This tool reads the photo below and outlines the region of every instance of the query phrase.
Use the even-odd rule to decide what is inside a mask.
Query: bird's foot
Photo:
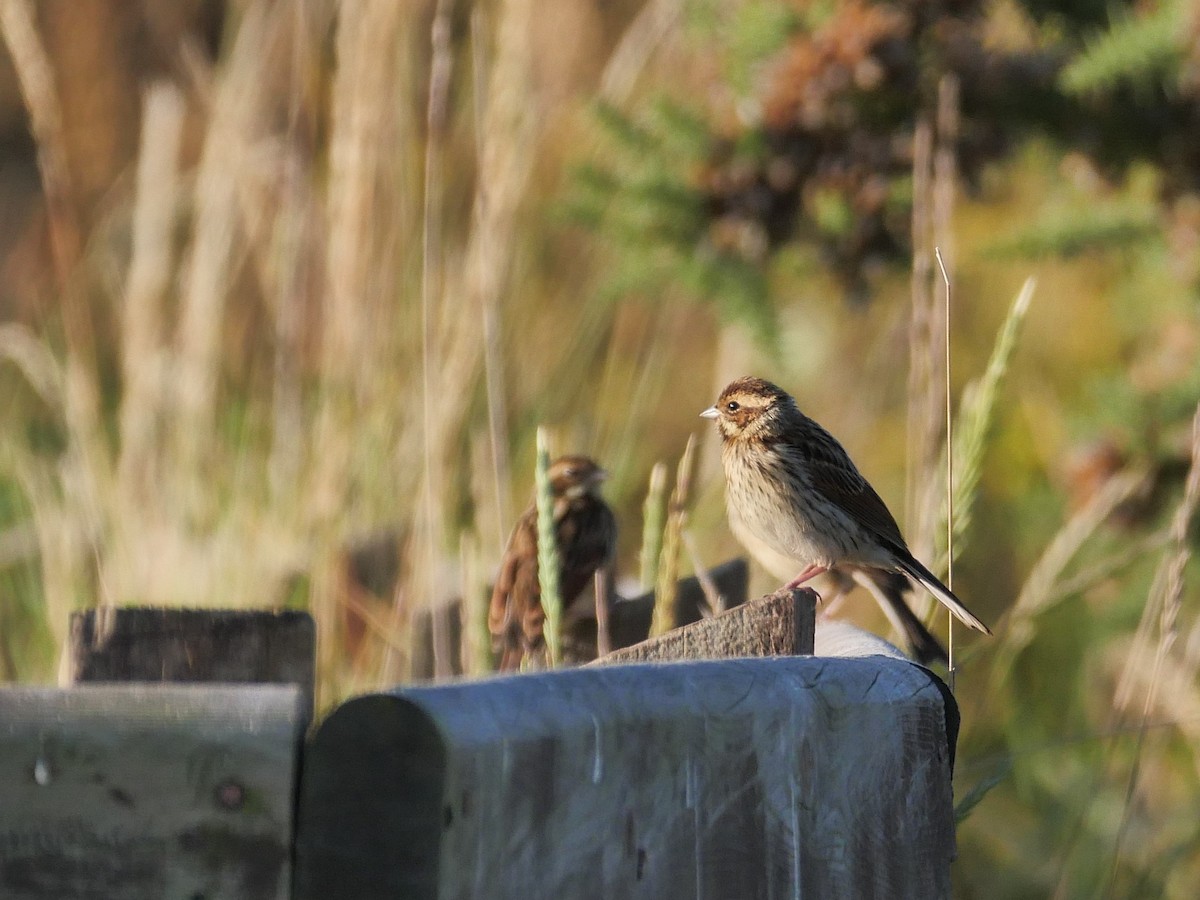
[[[813,578],[828,571],[828,567],[815,564],[810,564],[803,570],[798,575],[785,585],[785,590],[794,590]]]

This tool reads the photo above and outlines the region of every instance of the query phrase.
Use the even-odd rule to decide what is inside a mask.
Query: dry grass
[[[20,403],[1,409],[0,469],[29,507],[0,532],[0,563],[37,551],[37,592],[30,601],[60,640],[72,609],[104,603],[224,606],[307,605],[319,622],[321,704],[406,677],[414,609],[463,597],[465,659],[472,674],[488,669],[485,589],[515,514],[532,485],[535,423],[548,423],[558,452],[589,452],[613,472],[607,493],[619,516],[624,569],[643,551],[641,581],[658,584],[661,601],[690,559],[716,562],[739,550],[725,526],[718,465],[692,444],[680,463],[662,546],[660,459],[679,459],[698,412],[729,377],[751,371],[790,385],[814,416],[832,427],[890,502],[904,491],[907,535],[918,556],[935,561],[944,513],[944,349],[932,248],[940,246],[956,283],[955,371],[993,373],[960,406],[957,515],[972,513],[955,584],[998,632],[963,651],[963,777],[974,753],[1000,753],[1014,774],[994,787],[959,831],[968,876],[973,852],[991,864],[1044,852],[1045,841],[1097,871],[1086,840],[1097,830],[1124,865],[1163,848],[1150,834],[1200,783],[1194,714],[1200,638],[1184,576],[1179,512],[1171,529],[1154,522],[1108,557],[1096,560],[1115,510],[1146,491],[1148,474],[1137,466],[1116,475],[1059,527],[1052,462],[1066,451],[1069,409],[1087,406],[1079,382],[1105,346],[1129,346],[1099,292],[1118,280],[1113,268],[1039,264],[1040,291],[1054,300],[1054,316],[1029,312],[1018,359],[1010,356],[1023,310],[1004,312],[1029,267],[987,268],[976,251],[995,236],[997,215],[1028,215],[1011,197],[955,200],[956,87],[944,83],[937,112],[915,133],[912,311],[904,322],[901,278],[883,284],[870,308],[847,311],[831,296],[831,283],[808,258],[780,267],[781,359],[769,360],[737,323],[721,323],[674,285],[658,296],[602,299],[611,255],[554,216],[569,164],[606,149],[584,110],[597,97],[632,109],[661,87],[732,116],[755,113],[715,90],[711,53],[691,51],[681,0],[654,0],[613,19],[590,70],[564,90],[567,51],[535,36],[539,8],[529,0],[483,4],[360,2],[241,3],[232,15],[226,43],[211,69],[194,53],[179,67],[191,77],[146,87],[136,168],[114,191],[113,222],[129,221],[127,242],[78,231],[53,79],[30,2],[0,0],[0,27],[14,63],[38,148],[61,304],[62,331],[0,324],[2,377],[20,385]],[[1182,742],[1119,746],[1099,765],[1082,753],[1057,766],[1018,752],[1042,709],[1078,711],[1107,740],[1106,716],[1137,701]],[[1164,571],[1134,635],[1111,613],[1097,647],[1075,648],[1079,680],[1058,673],[1064,638],[1049,625],[1072,603],[1100,620],[1165,541]],[[395,534],[397,576],[391,596],[374,598],[346,592],[346,553],[360,536]],[[1016,391],[1044,415],[1028,434],[1002,415]],[[34,410],[62,440],[48,453],[23,440]],[[4,657],[0,674],[46,679],[54,665]],[[1070,817],[1096,794],[1129,822]],[[122,273],[110,307],[91,290],[106,272]],[[1045,193],[1032,156],[1018,191]],[[1092,766],[1097,777],[1073,795],[1069,773]],[[1037,888],[1053,889],[1057,860],[1038,869]],[[437,632],[438,660],[444,669],[450,635]],[[1084,298],[1107,312],[1083,320]],[[1195,504],[1195,466],[1182,504]],[[631,528],[645,499],[645,529]],[[1058,882],[1072,896],[1074,869]]]
[[[695,435],[690,435],[677,467],[675,484],[668,503],[655,591],[655,599],[650,632],[651,636],[661,635],[675,627],[675,605],[689,506],[692,500],[692,481],[694,477],[696,452]]]

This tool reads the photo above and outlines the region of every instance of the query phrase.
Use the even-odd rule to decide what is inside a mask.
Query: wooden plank
[[[705,898],[950,897],[949,865],[955,852],[946,704],[952,702],[927,670],[889,658],[835,659],[782,657],[667,664],[591,667],[366,695],[343,704],[323,723],[306,752],[297,834],[297,898],[439,898],[611,897],[661,900]]]
[[[300,685],[312,708],[315,656],[315,625],[307,612],[289,611],[116,607],[108,606],[71,614],[64,684],[141,681],[158,682],[287,683]]]
[[[813,654],[815,608],[818,597],[813,590],[805,589],[781,590],[710,618],[704,619],[609,654],[595,663],[604,665],[636,662],[711,659],[760,656]]]
[[[69,689],[0,688],[0,898],[19,900],[206,898],[286,898],[290,897],[292,825],[299,746],[306,726],[302,693],[294,686],[91,685]]]

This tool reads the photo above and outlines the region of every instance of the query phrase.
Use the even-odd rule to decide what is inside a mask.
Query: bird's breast
[[[838,537],[838,523],[827,520],[834,513],[816,497],[806,471],[787,456],[769,447],[734,447],[725,448],[723,460],[727,481],[727,503],[731,511],[753,535],[777,552],[799,561],[830,565],[845,557],[846,551]]]

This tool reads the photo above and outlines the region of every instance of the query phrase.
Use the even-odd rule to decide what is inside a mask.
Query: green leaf
[[[1147,83],[1164,78],[1175,71],[1186,50],[1185,38],[1188,33],[1181,3],[1165,2],[1161,7],[1139,17],[1125,17],[1114,23],[1108,31],[1087,42],[1085,48],[1061,73],[1060,84],[1067,93],[1079,95],[1111,89],[1121,82]]]

